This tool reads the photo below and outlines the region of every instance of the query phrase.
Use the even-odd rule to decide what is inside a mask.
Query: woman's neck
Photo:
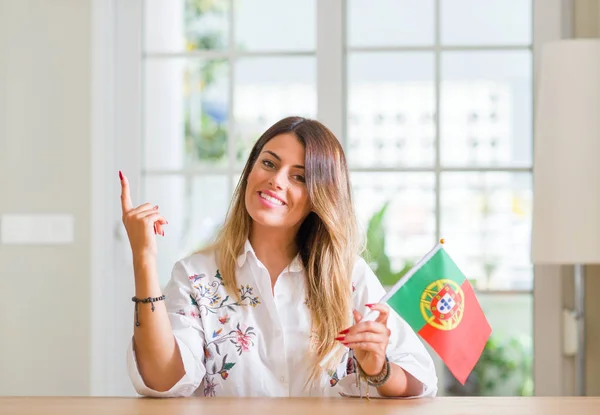
[[[257,258],[263,263],[269,272],[272,282],[273,287],[278,276],[297,254],[297,248],[295,240],[295,230],[283,231],[280,229],[266,228],[253,223],[249,237],[249,241],[253,248]]]
[[[254,223],[250,231],[249,240],[256,254],[259,259],[278,258],[282,260],[285,259],[288,263],[294,258],[297,253],[297,248],[295,240],[295,233],[292,229],[284,231],[277,229],[263,227]]]

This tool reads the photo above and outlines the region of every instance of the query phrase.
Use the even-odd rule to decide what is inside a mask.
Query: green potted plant
[[[386,239],[384,221],[386,212],[389,205],[389,200],[371,217],[368,223],[367,232],[366,249],[363,256],[384,287],[389,287],[396,283],[414,264],[407,261],[402,269],[394,272],[391,268],[391,262],[386,252]]]
[[[484,396],[503,396],[507,395],[520,396],[531,396],[533,392],[531,349],[526,344],[515,337],[503,338],[497,335],[492,335],[486,344],[481,356],[464,386],[459,384],[448,372],[448,381],[446,387],[446,392],[451,395],[458,396],[467,396],[471,395]]]

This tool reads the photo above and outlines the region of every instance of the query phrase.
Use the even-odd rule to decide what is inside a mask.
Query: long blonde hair
[[[317,381],[321,374],[320,362],[336,345],[338,333],[351,324],[352,270],[357,257],[361,250],[352,200],[346,160],[342,147],[332,132],[318,121],[297,117],[288,117],[277,122],[260,137],[253,147],[233,196],[225,222],[211,247],[216,249],[217,261],[223,281],[230,294],[238,296],[236,273],[237,260],[249,235],[252,221],[245,205],[245,196],[248,177],[265,144],[275,136],[285,133],[295,134],[305,147],[305,166],[306,184],[312,208],[311,212],[302,223],[296,236],[297,248],[305,270],[307,291],[307,304],[310,312],[313,336],[312,343],[315,361],[308,381]],[[339,361],[333,361],[327,368],[331,368]]]

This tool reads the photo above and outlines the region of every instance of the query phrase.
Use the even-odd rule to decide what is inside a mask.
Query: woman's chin
[[[272,228],[286,228],[285,223],[281,217],[265,212],[258,212],[251,215],[252,218],[255,223],[260,226]]]

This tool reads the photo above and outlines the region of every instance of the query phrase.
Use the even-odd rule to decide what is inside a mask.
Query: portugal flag
[[[491,333],[491,328],[479,304],[471,285],[444,249],[442,240],[392,287],[392,288],[380,302],[386,303],[405,319],[409,324],[436,352],[461,384],[465,382],[479,358]]]

